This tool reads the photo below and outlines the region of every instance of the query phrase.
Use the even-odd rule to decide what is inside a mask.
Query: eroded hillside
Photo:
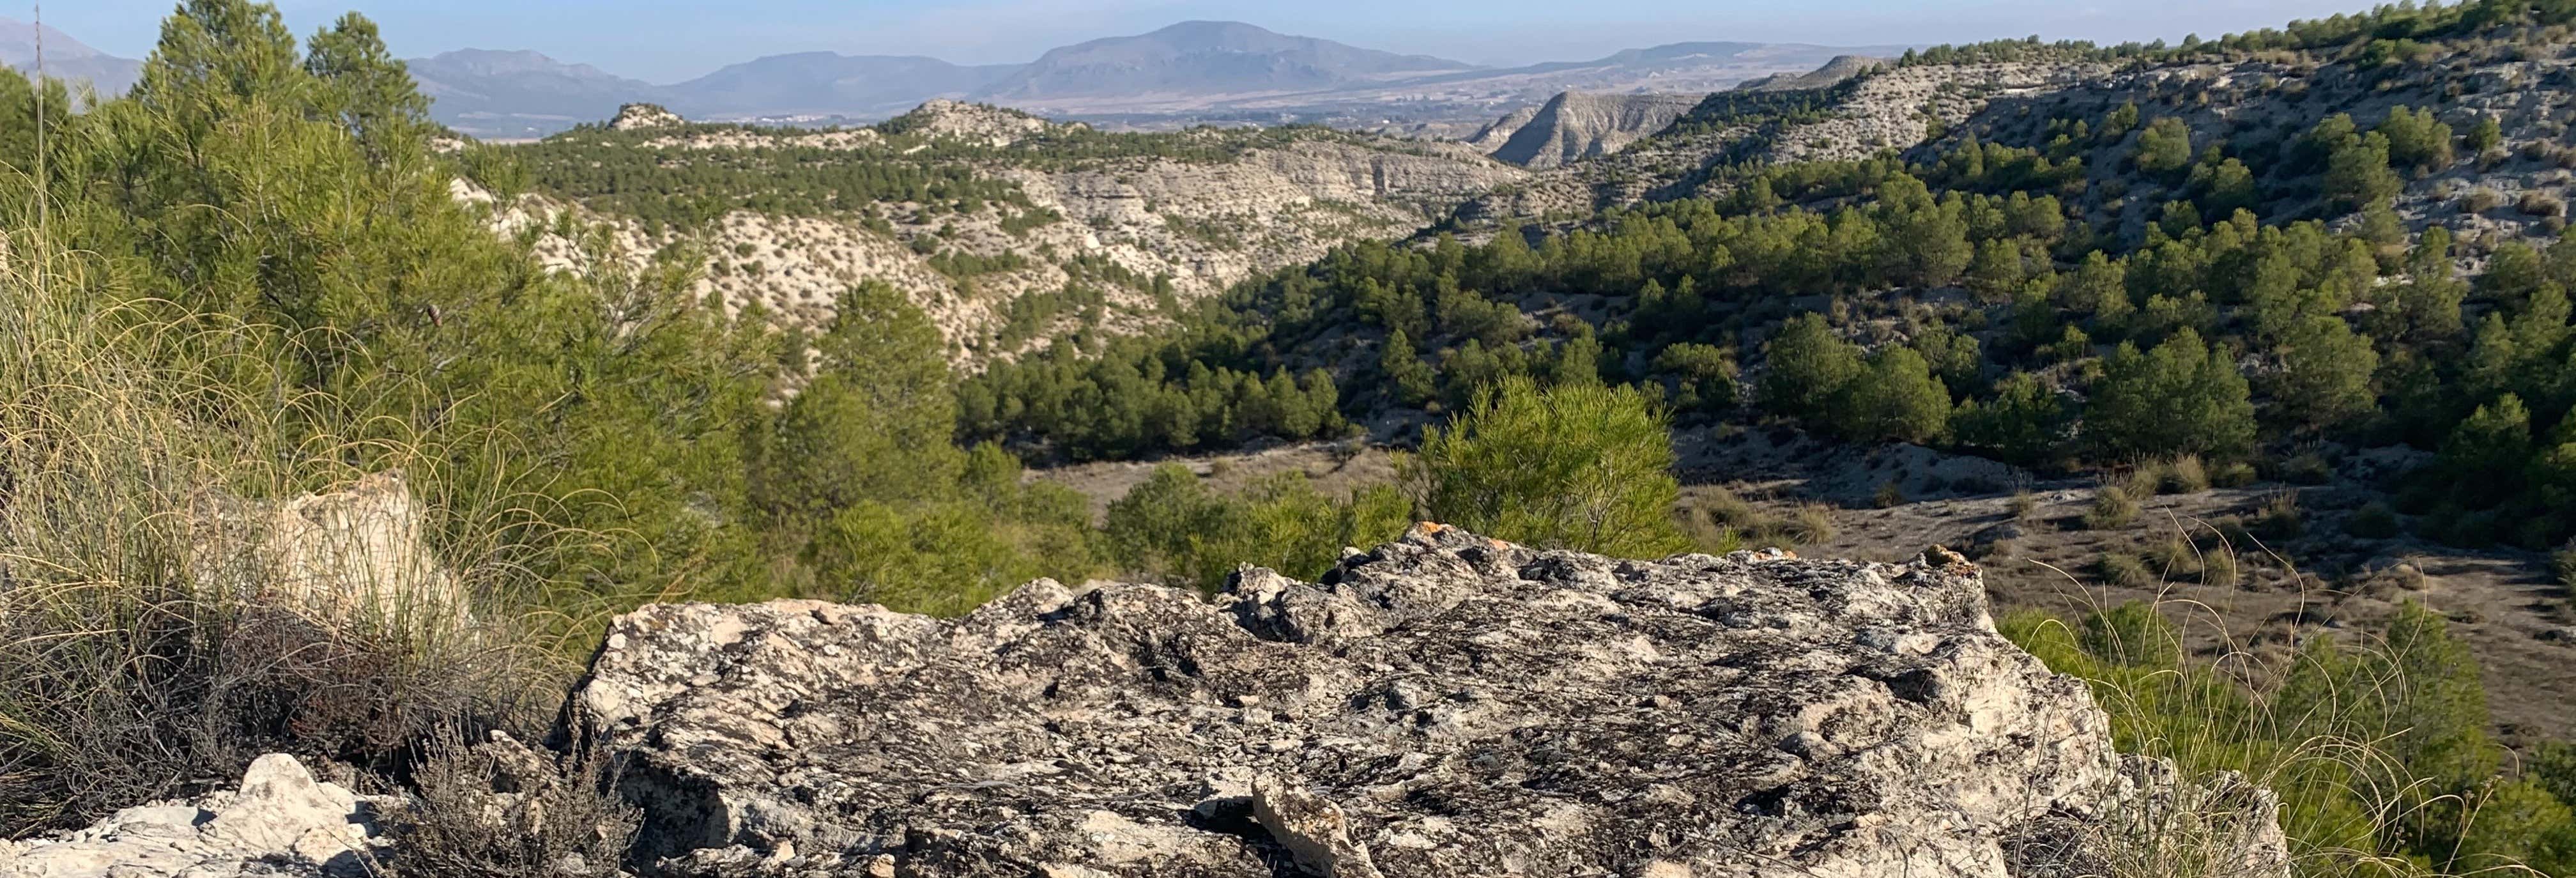
[[[938,101],[874,129],[807,131],[666,123],[586,128],[529,146],[502,148],[526,167],[526,181],[478,181],[477,201],[498,187],[511,197],[501,225],[533,236],[559,267],[581,262],[572,228],[604,221],[617,229],[625,252],[640,255],[682,245],[705,268],[697,287],[736,310],[756,306],[799,325],[819,325],[843,289],[869,279],[894,284],[930,312],[966,362],[1010,355],[1084,328],[1129,334],[1165,321],[1181,306],[1262,272],[1316,259],[1340,243],[1407,236],[1467,198],[1525,174],[1456,144],[1400,141],[1315,129],[1109,134],[989,107]],[[559,221],[569,206],[579,222]]]

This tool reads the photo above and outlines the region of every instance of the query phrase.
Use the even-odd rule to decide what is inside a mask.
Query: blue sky
[[[1591,58],[1622,49],[1696,39],[1848,45],[1955,42],[2021,35],[2113,41],[2217,34],[2369,7],[2361,0],[1594,0],[882,0],[277,0],[294,29],[305,34],[353,7],[380,22],[396,52],[413,57],[459,48],[528,49],[654,82],[674,82],[760,55],[817,50],[859,54],[924,54],[964,63],[1022,62],[1055,45],[1143,31],[1187,19],[1228,19],[1370,47],[1495,64]],[[102,51],[135,58],[147,53],[172,0],[54,0],[46,10],[48,22]],[[0,14],[29,18],[30,0],[0,0]]]

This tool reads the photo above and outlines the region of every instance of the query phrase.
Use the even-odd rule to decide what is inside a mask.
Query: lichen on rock
[[[1974,568],[1961,563],[1863,564],[1748,553],[1635,562],[1525,547],[1428,526],[1401,541],[1350,557],[1312,584],[1246,568],[1216,603],[1176,589],[1116,583],[1080,592],[1042,580],[954,621],[821,602],[651,606],[618,619],[575,698],[583,734],[630,759],[625,791],[646,810],[645,854],[673,875],[1602,875],[2043,876],[2103,861],[2100,839],[2121,837],[2120,808],[2166,779],[2114,754],[2107,720],[2080,681],[2055,674],[1995,633]],[[2237,810],[2212,817],[2248,874],[2286,874],[2267,794],[2203,795]]]

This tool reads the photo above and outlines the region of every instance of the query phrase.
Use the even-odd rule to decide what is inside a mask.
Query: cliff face
[[[1710,171],[1719,167],[1865,158],[1886,148],[1907,149],[1923,142],[1935,122],[1954,128],[2002,97],[2028,98],[2084,87],[2110,72],[2104,64],[1998,63],[1992,64],[1909,67],[1857,79],[1838,74],[1826,77],[1849,86],[1847,90],[1809,89],[1827,109],[1812,118],[1786,122],[1760,115],[1730,117],[1699,106],[1679,115],[1666,130],[1657,131],[1615,153],[1543,170],[1518,186],[1473,200],[1459,208],[1462,218],[1481,220],[1589,212],[1605,206],[1723,194],[1723,187],[1711,184]],[[1732,93],[1722,93],[1707,99],[1712,104]]]
[[[965,368],[1039,349],[1080,327],[1073,312],[1010,341],[995,343],[1021,296],[1058,294],[1073,286],[1098,289],[1104,300],[1096,328],[1113,333],[1141,332],[1168,318],[1152,287],[1158,277],[1179,302],[1212,295],[1257,274],[1318,259],[1334,247],[1359,240],[1403,238],[1438,220],[1459,203],[1528,175],[1464,145],[1313,131],[1264,136],[1208,131],[1163,135],[1170,152],[1050,162],[1039,139],[1080,129],[1014,111],[952,101],[933,101],[880,129],[801,133],[669,123],[665,133],[628,148],[651,149],[666,163],[721,162],[806,150],[843,151],[854,162],[948,162],[1024,192],[1032,209],[1058,218],[1034,224],[991,207],[962,212],[946,203],[877,202],[862,206],[874,223],[857,215],[785,216],[735,209],[702,231],[646,233],[642,223],[533,195],[503,206],[469,184],[458,184],[458,198],[490,205],[499,232],[535,235],[540,256],[553,268],[581,271],[589,261],[579,242],[553,234],[558,216],[566,209],[621,229],[620,250],[633,262],[675,243],[688,243],[710,258],[696,292],[738,309],[756,304],[785,321],[813,324],[828,320],[838,296],[855,283],[879,279],[905,292],[943,328]],[[911,158],[929,152],[923,141],[972,145],[969,159]],[[984,270],[961,272],[942,255],[987,261]],[[1181,158],[1192,147],[1216,147]]]
[[[674,875],[1217,876],[1715,875],[2018,876],[2085,874],[2107,843],[2135,842],[2128,807],[2179,789],[2113,754],[2107,722],[2080,682],[2053,674],[1993,631],[1975,570],[1943,553],[1909,566],[1807,561],[1748,553],[1639,562],[1530,549],[1427,525],[1400,542],[1353,555],[1315,584],[1248,569],[1216,604],[1171,588],[1116,584],[1081,593],[1042,580],[954,622],[820,602],[650,607],[617,620],[575,700],[584,731],[632,760],[626,793],[646,805],[651,853]],[[2210,821],[2248,875],[2286,875],[2267,794],[2239,787]]]
[[[1660,131],[1700,103],[1702,94],[1593,94],[1565,92],[1551,99],[1499,144],[1490,153],[1498,160],[1539,170],[1615,152],[1633,142]]]

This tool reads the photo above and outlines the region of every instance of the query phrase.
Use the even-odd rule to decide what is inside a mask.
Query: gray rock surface
[[[2235,783],[2203,788],[2112,752],[2107,720],[2078,681],[2053,674],[1993,631],[1975,569],[1945,551],[1908,566],[1816,561],[1753,553],[1636,562],[1519,547],[1428,524],[1396,543],[1351,556],[1313,585],[1248,568],[1217,603],[1172,588],[1117,584],[1079,593],[1042,580],[955,621],[819,602],[651,606],[617,619],[569,715],[630,762],[624,790],[645,808],[647,850],[671,875],[844,876],[1387,876],[1550,875],[1693,876],[2052,876],[2081,874],[2135,846],[2141,804],[2195,814],[2196,837],[2222,839],[2235,874],[2286,874],[2268,793]]]
[[[249,878],[256,875],[304,878],[371,875],[379,840],[373,816],[385,800],[359,796],[339,785],[320,782],[290,755],[270,754],[252,762],[237,790],[214,793],[196,800],[155,803],[126,809],[87,829],[53,838],[13,843],[0,839],[0,875],[15,878]]]

